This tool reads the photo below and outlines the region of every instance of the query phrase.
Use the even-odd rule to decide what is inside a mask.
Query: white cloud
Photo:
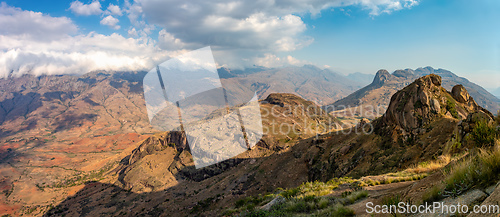
[[[77,36],[78,28],[68,17],[55,17],[8,6],[3,2],[0,7],[0,78],[10,74],[19,75],[24,73],[43,74],[83,73],[93,70],[134,70],[147,69],[173,55],[189,50],[211,45],[218,64],[233,67],[242,67],[256,65],[275,67],[290,65],[301,65],[309,63],[284,55],[277,56],[277,52],[287,52],[300,49],[311,44],[314,40],[304,34],[308,27],[300,17],[309,15],[318,16],[322,10],[353,5],[358,5],[368,10],[372,16],[412,7],[418,4],[418,0],[326,0],[306,1],[300,0],[274,1],[258,0],[254,1],[220,0],[216,2],[200,0],[187,1],[169,0],[126,0],[122,7],[110,3],[104,13],[99,1],[95,0],[87,5],[77,0],[71,3],[70,10],[77,15],[104,15],[100,23],[115,29],[119,29],[117,16],[122,16],[125,12],[132,25],[128,30],[128,36],[134,38],[127,38],[118,34],[106,35],[92,33]],[[150,35],[159,28],[158,42],[151,40]]]
[[[114,16],[109,15],[105,17],[100,21],[100,24],[109,26],[109,27],[114,29],[116,30],[120,29],[120,26],[116,24],[120,21],[118,19],[113,17]]]
[[[0,35],[5,36],[14,36],[22,38],[37,40],[48,40],[57,38],[63,35],[76,33],[78,28],[69,18],[63,17],[52,17],[48,15],[45,15],[39,12],[28,11],[24,11],[18,8],[8,6],[8,5],[2,2],[0,5]],[[0,48],[8,45],[5,44],[0,44]]]
[[[129,37],[133,37],[135,38],[139,36],[137,30],[134,28],[130,28],[128,31],[128,35]]]
[[[184,50],[180,50],[168,52],[157,48],[156,43],[148,38],[126,38],[118,34],[104,35],[92,32],[85,35],[72,35],[77,31],[76,26],[66,17],[53,17],[29,11],[25,11],[2,4],[0,8],[0,22],[12,22],[8,25],[0,25],[0,77],[6,77],[10,75],[18,76],[27,73],[36,75],[47,74],[69,74],[84,73],[94,70],[147,70],[169,58],[174,55],[184,52]],[[48,30],[55,30],[56,34]]]
[[[299,60],[289,55],[285,57],[279,57],[273,54],[268,53],[263,56],[265,57],[258,57],[254,59],[254,61],[257,65],[266,67],[270,68],[274,68],[286,66],[302,66],[306,64],[311,64],[311,63],[307,61]]]
[[[122,16],[123,14],[119,6],[113,4],[109,4],[109,5],[105,13],[111,15]]]
[[[50,43],[24,40],[4,36],[0,36],[0,44],[15,44],[20,46],[12,48],[0,53],[0,77],[7,77],[12,71],[12,75],[31,74],[39,75],[44,74],[79,74],[88,72],[94,70],[146,70],[176,54],[180,53],[180,51],[168,52],[157,49],[155,44],[139,39],[126,38],[117,34],[113,34],[108,36],[95,33],[91,33],[87,35],[68,36]]]
[[[161,49],[168,50],[177,50],[188,47],[187,46],[186,43],[182,42],[180,39],[176,38],[171,34],[169,33],[164,29],[162,29],[161,31],[160,29],[158,40],[158,45]],[[194,46],[190,46],[191,48],[195,48]]]
[[[84,4],[81,2],[77,0],[72,2],[69,9],[74,13],[78,15],[82,15],[86,16],[93,15],[97,15],[102,13],[101,6],[100,2],[96,0],[89,4]]]
[[[219,53],[221,58],[221,65],[227,65],[229,61],[234,61],[233,55],[242,55],[241,59],[252,59],[248,54],[259,55],[266,53],[287,52],[297,50],[309,45],[313,42],[313,38],[303,35],[308,28],[300,16],[318,16],[322,10],[355,5],[367,9],[372,16],[412,7],[418,4],[418,0],[327,0],[305,1],[301,0],[273,1],[258,0],[254,1],[225,0],[213,1],[196,0],[190,1],[163,0],[136,0],[132,2],[126,1],[126,6],[129,18],[137,27],[142,25],[145,19],[152,24],[160,26],[167,31],[159,40],[164,40],[163,47],[168,48],[189,48],[194,45],[201,47],[209,45],[216,51],[223,51],[233,53],[226,55]],[[242,63],[248,61],[237,61]]]

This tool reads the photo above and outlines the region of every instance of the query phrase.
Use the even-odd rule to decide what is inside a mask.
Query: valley
[[[417,76],[415,71],[401,70],[390,74],[386,71],[379,71],[370,85],[357,91],[351,86],[339,86],[327,71],[323,81],[314,80],[296,86],[295,90],[285,89],[271,82],[286,74],[284,70],[257,71],[244,76],[241,72],[227,75],[221,82],[229,89],[238,87],[258,93],[265,135],[254,148],[226,161],[196,170],[185,135],[181,132],[160,132],[149,126],[142,94],[141,72],[93,72],[80,77],[70,75],[33,77],[27,76],[0,81],[1,93],[1,175],[0,186],[3,192],[0,198],[0,211],[5,214],[35,216],[97,216],[102,215],[187,216],[320,215],[360,215],[366,211],[362,205],[369,201],[380,204],[391,198],[397,197],[401,200],[413,199],[415,203],[424,201],[433,187],[448,191],[449,186],[441,186],[439,181],[450,176],[444,169],[457,167],[458,163],[478,155],[469,150],[481,150],[494,156],[498,143],[497,132],[493,130],[486,141],[474,136],[482,125],[487,130],[497,123],[494,114],[482,107],[488,98],[472,96],[482,91],[469,91],[471,85],[455,85],[449,80],[436,74]],[[377,112],[365,113],[323,110],[335,99],[341,99],[330,105],[364,106],[369,105],[385,106]],[[487,183],[468,186],[460,193],[468,193],[475,189],[485,190],[500,180],[496,176]],[[492,201],[498,190],[494,190],[475,203]],[[435,200],[447,200],[449,196],[437,193]],[[301,77],[310,74],[312,69],[305,67],[302,72]],[[332,92],[325,97],[321,91]],[[337,87],[345,91],[334,92]]]

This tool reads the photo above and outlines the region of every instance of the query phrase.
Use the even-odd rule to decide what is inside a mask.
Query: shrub
[[[445,188],[443,191],[443,196],[456,196],[475,186],[480,187],[487,187],[500,179],[500,146],[496,144],[493,149],[489,151],[483,150],[481,149],[478,154],[467,158],[462,162],[455,164],[447,174],[445,180]]]
[[[316,213],[314,216],[323,217],[348,217],[355,216],[355,215],[354,211],[348,208],[347,208],[340,204],[337,204],[337,205],[330,207],[327,209],[322,210]]]
[[[442,191],[440,186],[436,185],[426,191],[423,196],[422,200],[425,202],[429,203],[437,201],[441,199],[442,199]]]
[[[281,195],[286,198],[289,198],[297,196],[300,192],[300,189],[298,188],[292,188],[294,189],[289,189],[282,192]]]
[[[382,199],[382,204],[385,205],[389,206],[394,205],[398,206],[397,205],[401,202],[401,196],[399,195],[394,195],[392,196],[387,196],[383,198]]]
[[[477,145],[481,147],[486,146],[492,146],[494,143],[497,136],[497,133],[495,127],[491,124],[490,124],[485,121],[480,121],[478,122],[477,122],[471,133],[471,136]]]
[[[356,191],[358,192],[354,192],[347,196],[346,198],[348,202],[348,203],[352,204],[359,200],[359,199],[366,198],[368,196],[368,192],[366,191]]]
[[[455,102],[454,104],[451,100],[447,100],[446,107],[446,109],[450,112],[453,117],[458,119],[459,118],[458,111],[457,113]]]

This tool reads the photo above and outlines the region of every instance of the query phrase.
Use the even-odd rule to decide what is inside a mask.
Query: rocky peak
[[[408,133],[418,133],[422,127],[432,122],[439,117],[443,117],[459,119],[465,119],[469,113],[479,110],[482,110],[462,86],[458,85],[454,87],[452,93],[448,92],[441,86],[442,80],[439,75],[431,74],[417,79],[412,83],[392,96],[389,106],[381,121],[385,126],[395,126]]]
[[[383,69],[382,69],[377,72],[373,81],[372,84],[379,86],[382,86],[388,79],[389,81],[392,76],[387,70]]]
[[[406,69],[404,70],[397,70],[391,75],[398,77],[406,78],[410,78],[414,76],[414,71],[410,69]]]

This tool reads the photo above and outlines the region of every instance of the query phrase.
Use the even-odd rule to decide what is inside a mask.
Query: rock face
[[[492,194],[490,194],[488,198],[482,202],[481,206],[490,207],[488,208],[498,207],[496,208],[500,207],[500,181],[496,186],[496,188]],[[473,214],[467,215],[470,217],[483,217],[485,216],[498,217],[498,211],[499,213],[500,211],[499,209],[495,210],[497,213],[485,213]]]
[[[484,110],[480,107],[477,104],[462,85],[458,85],[454,87],[452,93],[447,92],[441,85],[442,81],[441,77],[435,74],[431,74],[420,78],[416,80],[411,84],[392,96],[387,112],[382,118],[382,123],[386,125],[395,125],[407,133],[415,133],[418,129],[440,117],[444,116],[457,119],[464,119],[472,112]]]
[[[382,86],[386,81],[390,80],[392,76],[387,70],[383,69],[377,72],[375,77],[373,81],[373,85],[374,84],[378,86]]]
[[[414,76],[414,71],[410,69],[406,69],[404,70],[398,70],[394,71],[392,75],[397,77],[410,78]]]
[[[461,103],[465,103],[469,101],[470,97],[471,98],[469,94],[466,90],[462,85],[457,85],[453,87],[452,92],[453,97],[459,102]]]
[[[186,135],[182,132],[177,131],[173,131],[163,135],[159,137],[150,137],[144,141],[138,148],[134,149],[128,160],[128,164],[132,164],[139,161],[139,160],[148,155],[151,155],[164,150],[168,147],[174,147],[178,152],[182,152],[187,146],[187,142]]]
[[[386,114],[383,116],[382,121],[387,124],[394,124],[400,127],[407,132],[411,132],[436,118],[441,111],[441,99],[440,95],[444,92],[447,92],[441,86],[441,78],[436,75],[430,75],[418,79],[413,83],[402,90],[393,95]]]

